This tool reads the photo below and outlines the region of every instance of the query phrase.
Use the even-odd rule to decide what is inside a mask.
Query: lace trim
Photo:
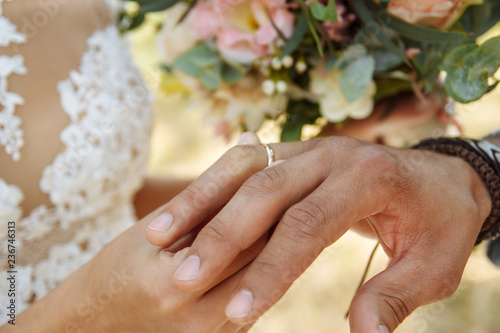
[[[96,31],[88,41],[88,49],[82,56],[80,69],[71,72],[68,79],[58,84],[63,109],[70,118],[70,124],[60,133],[60,139],[66,147],[44,171],[40,184],[42,191],[48,194],[54,207],[39,206],[18,223],[18,251],[28,256],[42,248],[47,249],[36,258],[22,258],[18,268],[19,312],[44,295],[91,258],[107,243],[136,221],[131,203],[132,196],[141,185],[149,152],[149,137],[152,117],[151,96],[144,86],[142,79],[119,35],[118,29],[112,25],[103,30]],[[9,207],[9,215],[20,219],[21,213],[17,208],[22,199],[22,193],[14,187],[0,182],[0,193],[6,193],[5,198],[0,195],[0,204]],[[5,269],[0,274],[0,289],[5,290],[7,280],[3,276]],[[5,308],[0,308],[0,318],[5,319]],[[4,302],[5,294],[0,294],[0,303]]]
[[[0,220],[2,225],[8,221],[18,221],[22,215],[22,211],[19,205],[22,201],[24,197],[22,191],[16,186],[7,184],[1,177],[0,179]],[[4,240],[6,236],[7,230],[5,227],[0,230],[0,239]]]
[[[14,114],[15,109],[17,105],[21,105],[25,102],[20,95],[8,91],[8,77],[12,74],[24,75],[27,71],[23,64],[25,59],[20,55],[16,55],[12,57],[6,56],[0,56],[0,145],[5,146],[5,151],[16,161],[20,159],[20,150],[23,145],[23,132],[20,127],[21,123],[21,119]],[[4,0],[0,0],[0,47],[4,47],[8,46],[12,43],[19,44],[26,42],[26,36],[17,31],[17,27],[6,18],[2,16],[2,4]]]
[[[6,18],[2,16],[2,3],[6,0],[0,0],[0,47],[4,47],[8,46],[12,43],[20,44],[25,43],[27,39],[25,35],[17,31],[17,27],[13,24]],[[8,0],[6,1],[12,1]]]

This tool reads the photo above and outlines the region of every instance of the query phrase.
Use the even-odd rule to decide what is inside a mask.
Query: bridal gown
[[[109,6],[104,0],[0,0],[0,285],[0,324],[7,322],[6,307],[9,303],[7,273],[7,238],[8,220],[16,223],[16,300],[17,314],[43,296],[98,252],[100,248],[136,221],[131,202],[143,179],[148,153],[152,111],[150,97],[113,22]]]

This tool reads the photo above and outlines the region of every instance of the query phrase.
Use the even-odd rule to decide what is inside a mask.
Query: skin
[[[0,328],[0,332],[153,332],[219,332],[223,333],[236,332],[247,332],[252,325],[231,323],[224,315],[224,307],[242,275],[246,264],[252,260],[265,244],[266,236],[262,238],[214,280],[212,284],[194,293],[188,293],[177,290],[172,279],[157,279],[161,276],[171,276],[189,248],[194,236],[189,234],[168,248],[159,248],[148,243],[143,235],[146,227],[162,207],[157,211],[151,214],[126,231],[102,249],[93,259],[74,273],[39,301],[17,316],[15,326],[6,324]]]
[[[233,296],[242,290],[251,295],[249,310],[237,312],[231,303],[225,311],[233,322],[243,324],[256,319],[280,299],[293,282],[325,248],[335,242],[349,229],[354,229],[377,238],[391,260],[388,268],[370,280],[357,292],[350,309],[350,325],[352,333],[392,332],[417,307],[449,297],[456,290],[482,224],[491,211],[491,200],[485,186],[475,171],[462,159],[427,151],[391,148],[344,137],[320,138],[302,142],[271,144],[278,162],[267,168],[267,154],[254,135],[247,134],[241,139],[245,145],[234,147],[183,192],[166,205],[162,212],[173,215],[173,225],[165,233],[147,227],[145,236],[153,245],[166,246],[205,221],[206,216],[215,215],[200,231],[185,257],[197,255],[201,262],[198,274],[187,281],[174,274],[175,283],[180,290],[196,293],[212,284],[218,275],[228,267],[238,255],[275,225],[275,230],[265,247],[248,267],[234,289]]]

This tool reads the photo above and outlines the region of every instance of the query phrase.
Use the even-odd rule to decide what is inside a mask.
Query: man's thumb
[[[360,289],[354,298],[350,310],[350,321],[351,333],[386,333],[393,332],[399,324],[419,306],[449,297],[455,290],[457,283],[450,284],[447,291],[442,288],[446,283],[441,274],[435,274],[436,270],[432,270],[427,262],[427,269],[422,271],[423,264],[417,260],[404,257],[395,263],[393,262],[388,268],[371,279]]]

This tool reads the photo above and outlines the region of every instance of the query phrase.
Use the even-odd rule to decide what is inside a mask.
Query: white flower
[[[282,63],[285,68],[291,68],[293,65],[294,61],[292,56],[288,55],[287,55],[282,58]]]
[[[298,74],[300,74],[304,73],[307,69],[307,65],[304,60],[300,60],[296,63],[295,68]]]
[[[273,80],[268,79],[264,81],[263,81],[261,85],[261,88],[264,93],[269,96],[274,94],[276,87],[276,86]]]
[[[339,79],[340,75],[340,71],[334,70],[327,72],[318,69],[314,69],[311,73],[310,91],[316,96],[320,107],[320,112],[324,118],[332,122],[339,122],[344,120],[349,117],[356,119],[363,119],[369,116],[373,109],[374,104],[373,97],[376,92],[376,84],[372,81],[360,97],[352,103],[348,103],[341,90]]]
[[[282,64],[281,60],[277,57],[274,57],[271,62],[271,66],[274,70],[278,71],[281,70],[282,66]]]
[[[285,93],[287,90],[287,83],[285,81],[281,80],[280,80],[276,82],[276,91],[279,93]]]

